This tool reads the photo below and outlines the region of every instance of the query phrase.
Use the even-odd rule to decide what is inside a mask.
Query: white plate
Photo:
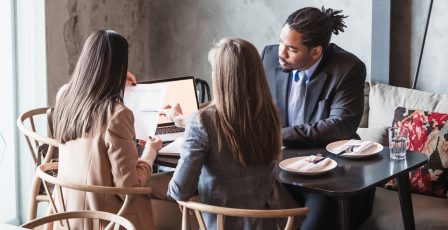
[[[382,145],[378,143],[374,143],[372,146],[360,153],[345,153],[338,156],[349,158],[362,158],[374,155],[378,153],[383,150],[383,146]],[[336,154],[340,152],[340,147],[350,140],[342,140],[340,141],[332,142],[326,146],[327,151],[331,153]],[[354,144],[363,142],[360,140],[351,140]]]
[[[310,157],[308,156],[300,156],[302,157],[297,157],[286,159],[280,162],[279,165],[280,168],[286,171],[302,175],[315,175],[324,173],[333,169],[337,166],[337,162],[331,159],[329,159],[330,161],[327,165],[320,169],[321,170],[310,172],[306,172],[295,170],[288,168],[287,167],[287,166],[295,161],[304,159]]]

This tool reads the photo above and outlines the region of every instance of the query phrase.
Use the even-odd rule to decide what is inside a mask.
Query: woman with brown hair
[[[168,188],[169,195],[177,200],[187,200],[198,191],[200,202],[220,206],[236,208],[261,209],[270,209],[294,207],[295,203],[289,195],[275,179],[275,166],[281,155],[281,130],[280,120],[277,109],[272,100],[261,60],[256,48],[250,43],[241,39],[223,39],[214,46],[209,53],[209,58],[212,68],[213,92],[214,98],[210,105],[193,115],[186,129],[183,148],[181,154],[180,159]],[[268,219],[234,218],[230,217],[225,220],[226,229],[275,229],[276,221]],[[204,214],[204,218],[208,229],[216,229],[216,216]]]
[[[64,86],[58,93],[54,111],[54,122],[55,138],[60,142],[59,153],[59,165],[58,178],[72,183],[122,187],[129,187],[146,186],[151,175],[153,162],[161,145],[161,139],[148,140],[143,153],[139,159],[136,147],[133,113],[123,105],[123,95],[127,78],[128,54],[128,43],[123,36],[113,31],[100,30],[90,35],[86,41],[69,83]],[[67,210],[97,210],[116,213],[124,202],[120,196],[95,194],[71,190],[63,188],[63,195],[66,202],[65,206]],[[147,195],[134,196],[131,204],[123,216],[131,221],[139,229],[151,229],[153,225],[150,200]],[[70,220],[70,226],[75,229],[93,229],[92,222],[85,220]]]

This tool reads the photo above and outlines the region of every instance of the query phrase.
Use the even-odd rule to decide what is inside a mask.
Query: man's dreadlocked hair
[[[320,11],[318,8],[310,7],[303,8],[296,11],[289,16],[288,17],[285,23],[289,25],[291,29],[293,29],[302,34],[303,44],[309,48],[320,46],[325,50],[328,45],[331,38],[332,33],[338,36],[339,32],[344,32],[344,28],[347,28],[343,20],[347,16],[340,14],[343,10],[334,10],[330,8],[326,9],[322,6],[322,8]]]

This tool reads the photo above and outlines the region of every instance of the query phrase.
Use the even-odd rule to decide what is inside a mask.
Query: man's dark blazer
[[[363,113],[364,99],[363,95],[364,83],[366,76],[366,68],[363,62],[353,55],[334,44],[329,44],[320,62],[308,83],[305,95],[304,114],[304,124],[288,127],[288,112],[287,112],[289,92],[289,74],[282,71],[279,65],[278,58],[278,45],[266,46],[262,53],[262,58],[268,81],[273,98],[276,102],[280,110],[283,129],[282,133],[284,144],[288,146],[294,145],[307,146],[324,146],[329,143],[337,140],[348,139],[360,139],[356,132]]]
[[[360,139],[356,132],[363,113],[364,101],[364,84],[366,76],[366,68],[363,62],[353,55],[334,44],[329,44],[319,64],[308,82],[305,95],[304,114],[305,124],[288,127],[288,114],[287,110],[289,93],[289,73],[282,72],[278,60],[278,45],[266,46],[261,54],[272,96],[279,108],[283,127],[282,132],[284,144],[288,146],[297,145],[302,147],[311,146],[324,146],[332,141],[347,139]],[[371,214],[375,189],[350,198],[351,224],[356,230]],[[327,218],[328,223],[333,224],[338,223],[335,218],[329,219],[323,212],[315,221],[319,221],[323,218]],[[328,207],[336,212],[337,202],[330,199]],[[332,229],[334,226],[327,229]]]

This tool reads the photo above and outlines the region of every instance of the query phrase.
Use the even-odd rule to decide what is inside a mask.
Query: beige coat
[[[59,167],[58,178],[75,183],[108,186],[122,187],[145,186],[151,175],[151,169],[149,165],[143,162],[138,160],[138,156],[135,142],[134,121],[133,113],[122,104],[117,104],[112,112],[108,114],[108,119],[107,126],[94,133],[92,137],[81,138],[70,141],[60,146],[59,153]],[[63,194],[66,204],[67,210],[99,210],[113,213],[117,213],[123,202],[123,197],[112,195],[105,195],[88,193],[66,189],[64,189]],[[134,196],[131,204],[123,216],[128,219],[135,225],[137,229],[153,229],[153,220],[151,210],[151,202],[149,196],[143,195]],[[69,225],[74,229],[92,229],[92,222],[74,219]]]

